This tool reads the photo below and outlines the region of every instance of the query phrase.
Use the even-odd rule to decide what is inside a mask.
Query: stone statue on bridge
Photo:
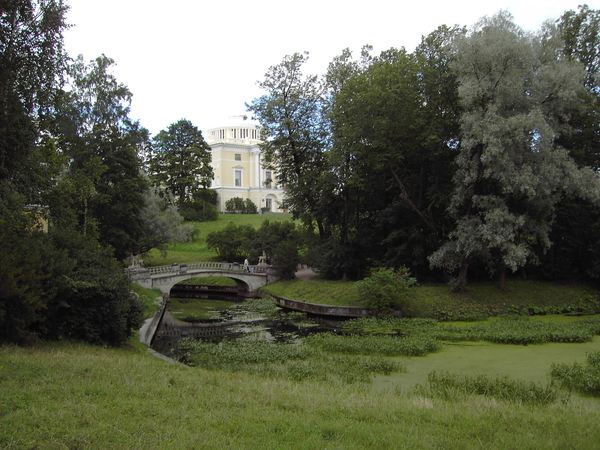
[[[143,266],[143,260],[137,255],[130,254],[130,262],[129,269],[133,269],[142,268]]]
[[[267,263],[267,257],[265,251],[263,251],[261,256],[259,256],[259,260],[258,264],[261,265],[266,265]]]

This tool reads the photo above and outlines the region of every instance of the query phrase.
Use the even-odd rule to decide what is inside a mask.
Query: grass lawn
[[[275,221],[290,221],[292,216],[287,214],[268,214],[264,215],[260,214],[251,215],[241,214],[220,214],[218,221],[204,222],[192,222],[194,229],[193,241],[188,243],[179,243],[170,245],[167,251],[167,255],[163,256],[158,250],[152,250],[144,260],[144,266],[149,267],[167,265],[174,263],[185,263],[203,261],[218,261],[217,251],[206,248],[206,238],[209,233],[222,230],[231,222],[237,225],[250,225],[259,229],[264,220]]]
[[[557,403],[547,406],[526,406],[477,396],[454,401],[425,397],[415,393],[376,393],[358,386],[338,386],[327,383],[274,380],[237,373],[214,372],[167,363],[150,355],[136,343],[120,350],[79,344],[59,343],[30,348],[0,347],[0,448],[13,449],[170,449],[378,449],[396,448],[419,449],[596,449],[600,440],[600,407]]]

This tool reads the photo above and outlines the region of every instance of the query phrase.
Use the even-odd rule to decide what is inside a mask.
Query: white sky
[[[546,20],[559,18],[565,10],[577,10],[578,4],[587,3],[592,9],[600,9],[600,0],[583,1],[579,0],[432,0],[428,2],[383,0],[352,1],[308,0],[288,3],[274,0],[230,0],[214,1],[182,0],[67,0],[71,7],[67,21],[74,26],[65,33],[66,51],[74,57],[81,53],[87,61],[103,53],[116,61],[114,72],[119,82],[127,85],[134,95],[131,116],[154,134],[182,118],[188,119],[205,133],[207,129],[219,125],[230,116],[246,113],[245,105],[263,93],[256,87],[256,80],[262,80],[269,67],[280,63],[285,55],[306,51],[311,55],[303,71],[308,74],[323,74],[332,58],[348,46],[357,56],[365,43],[373,45],[375,55],[391,47],[404,47],[411,52],[422,38],[442,24],[470,26],[483,16],[505,9],[511,12],[519,26],[534,31]]]

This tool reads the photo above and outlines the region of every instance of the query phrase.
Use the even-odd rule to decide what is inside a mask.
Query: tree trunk
[[[1,62],[4,67],[4,70],[2,84],[0,87],[0,135],[4,136],[7,131],[8,104],[8,100],[12,75],[8,75],[14,70],[13,63],[13,47],[14,45],[17,16],[16,5],[11,12],[12,14],[11,29],[6,44],[5,50]],[[0,143],[0,173],[4,172],[7,156],[7,150],[5,147],[6,143],[3,137]]]
[[[86,236],[87,229],[88,211],[88,202],[86,201],[84,201],[84,211],[83,226],[82,235],[85,236]]]
[[[498,281],[498,285],[501,290],[504,290],[505,286],[506,278],[506,268],[504,267],[502,267],[499,273]]]
[[[468,270],[468,264],[464,258],[463,260],[460,268],[459,275],[459,279],[465,280],[466,283],[466,281]]]
[[[402,201],[413,211],[430,230],[432,233],[432,237],[436,243],[440,241],[439,234],[432,216],[431,215],[433,205],[435,201],[430,204],[428,208],[429,217],[426,216],[412,201],[409,197],[406,189],[402,181],[394,170],[390,167],[390,172],[399,188],[400,191],[399,196]]]

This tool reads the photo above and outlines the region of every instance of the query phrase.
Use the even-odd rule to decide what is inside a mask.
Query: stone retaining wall
[[[165,313],[167,306],[167,299],[163,296],[163,302],[161,306],[150,321],[145,324],[140,331],[140,341],[144,343],[149,346],[151,346],[159,326]]]
[[[354,318],[369,317],[373,317],[374,315],[372,311],[368,308],[361,307],[339,306],[316,304],[294,300],[279,296],[271,295],[275,300],[277,305],[281,307],[298,311],[319,315]],[[398,318],[402,317],[402,310],[397,310],[392,314]]]

